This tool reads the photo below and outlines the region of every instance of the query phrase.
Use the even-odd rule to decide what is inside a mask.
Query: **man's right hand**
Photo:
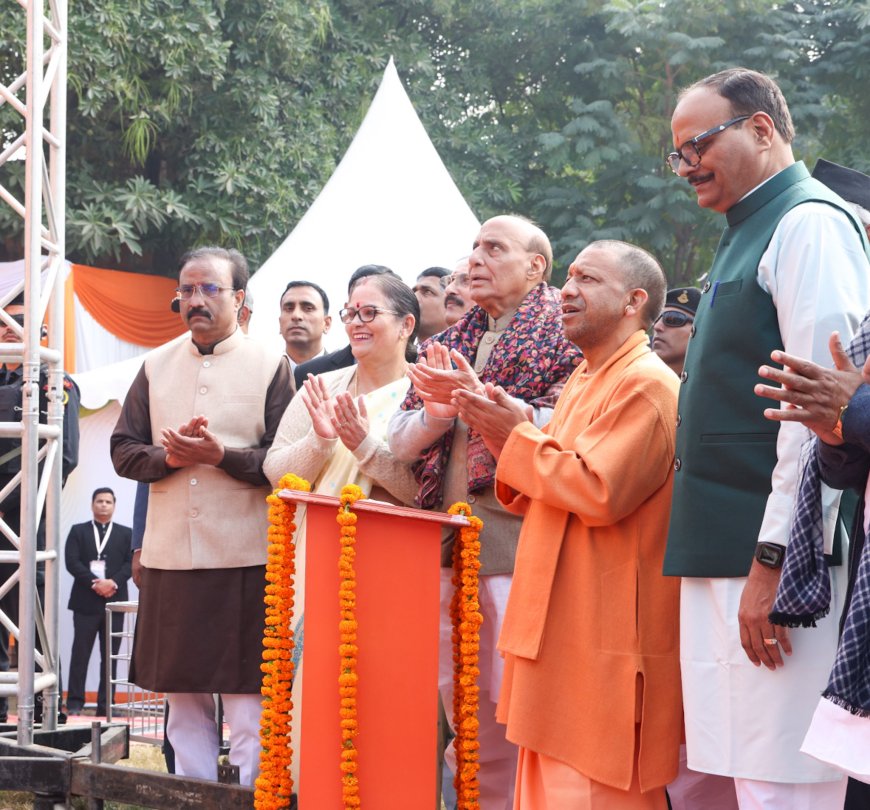
[[[772,361],[785,365],[784,370],[764,365],[759,370],[759,375],[780,384],[781,388],[758,384],[754,390],[757,395],[786,403],[784,408],[769,408],[764,411],[765,417],[773,421],[793,421],[802,423],[817,434],[822,441],[834,445],[842,444],[842,439],[833,432],[845,407],[862,383],[862,374],[850,361],[840,340],[838,332],[834,332],[829,341],[829,348],[836,368],[825,368],[807,360],[779,351],[771,352]]]

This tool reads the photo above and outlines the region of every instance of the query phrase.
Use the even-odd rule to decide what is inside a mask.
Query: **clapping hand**
[[[311,418],[314,431],[320,437],[326,439],[340,439],[351,452],[359,445],[368,433],[369,428],[365,406],[362,397],[358,397],[356,401],[349,393],[343,392],[331,398],[325,383],[318,377],[309,375],[300,394]]]
[[[487,448],[492,454],[494,458],[498,459],[502,449],[514,427],[522,422],[531,421],[531,410],[529,406],[509,396],[502,387],[487,383],[482,394],[457,389],[453,395],[453,401],[462,420],[481,435]]]
[[[224,454],[224,447],[218,438],[207,429],[208,421],[206,416],[197,416],[175,430],[166,427],[161,433],[161,442],[166,452],[166,463],[168,467],[179,468],[201,464],[216,466],[222,461]]]
[[[455,350],[449,351],[442,344],[435,342],[427,348],[425,355],[416,363],[410,365],[408,373],[417,393],[423,401],[427,414],[439,418],[454,418],[459,411],[453,401],[453,391],[462,390],[479,394],[484,394],[484,386],[464,356]]]
[[[323,439],[337,439],[337,433],[333,425],[334,415],[334,407],[325,384],[319,377],[309,374],[303,384],[303,388],[299,393],[310,416],[315,433]]]
[[[347,392],[342,392],[335,397],[333,405],[333,427],[338,437],[350,451],[354,451],[368,434],[369,428],[366,409],[363,397],[359,396],[356,400]]]

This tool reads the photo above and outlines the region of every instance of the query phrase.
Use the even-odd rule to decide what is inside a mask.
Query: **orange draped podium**
[[[360,499],[352,508],[358,516],[355,566],[357,578],[358,665],[358,773],[362,806],[384,810],[433,807],[436,799],[436,776],[440,553],[442,524],[460,528],[468,523],[464,517],[418,510]],[[302,675],[302,735],[300,756],[299,806],[328,810],[342,808],[339,711],[339,527],[336,521],[340,498],[285,490],[279,497],[307,504],[307,518],[304,665]]]

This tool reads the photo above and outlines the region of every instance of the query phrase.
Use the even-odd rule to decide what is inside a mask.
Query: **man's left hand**
[[[203,415],[195,416],[187,423],[178,428],[178,433],[183,436],[188,437],[197,437],[202,435],[202,430],[208,427],[208,419]]]
[[[782,569],[771,569],[754,560],[741,597],[738,613],[738,619],[741,644],[750,661],[757,666],[763,665],[771,670],[784,665],[782,653],[790,656],[792,652],[788,628],[770,623],[768,617],[772,608]]]
[[[217,466],[222,460],[224,456],[224,447],[218,438],[204,427],[200,427],[197,436],[185,436],[180,432],[167,428],[163,430],[161,440],[166,453],[166,465],[173,468],[180,468],[200,464],[212,466]]]
[[[516,425],[531,420],[529,406],[512,398],[499,386],[487,382],[482,395],[461,389],[453,391],[453,402],[458,409],[460,418],[473,429],[480,433],[487,447],[494,457],[498,459],[508,437]]]

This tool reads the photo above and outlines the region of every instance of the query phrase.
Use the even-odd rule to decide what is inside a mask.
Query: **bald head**
[[[638,288],[646,291],[648,298],[639,310],[644,329],[649,329],[663,308],[667,289],[666,277],[659,263],[652,254],[635,245],[617,240],[601,240],[591,243],[588,247],[608,251],[613,255],[616,265],[621,272],[626,289]]]
[[[552,269],[552,249],[548,239],[541,229],[525,218],[511,215],[501,215],[485,221],[474,243],[474,249],[469,258],[470,293],[472,300],[495,318],[516,309],[531,289],[549,280]]]
[[[518,215],[499,215],[488,220],[483,224],[495,223],[500,221],[511,228],[515,228],[519,238],[530,252],[541,255],[545,262],[543,281],[549,281],[552,273],[553,261],[553,252],[549,239],[542,229],[529,219]]]
[[[665,277],[657,261],[644,250],[623,242],[613,241],[598,241],[589,245],[577,256],[568,269],[568,277],[562,289],[562,323],[565,336],[583,351],[588,371],[594,372],[633,335],[647,330],[652,320],[661,308],[664,299]]]

